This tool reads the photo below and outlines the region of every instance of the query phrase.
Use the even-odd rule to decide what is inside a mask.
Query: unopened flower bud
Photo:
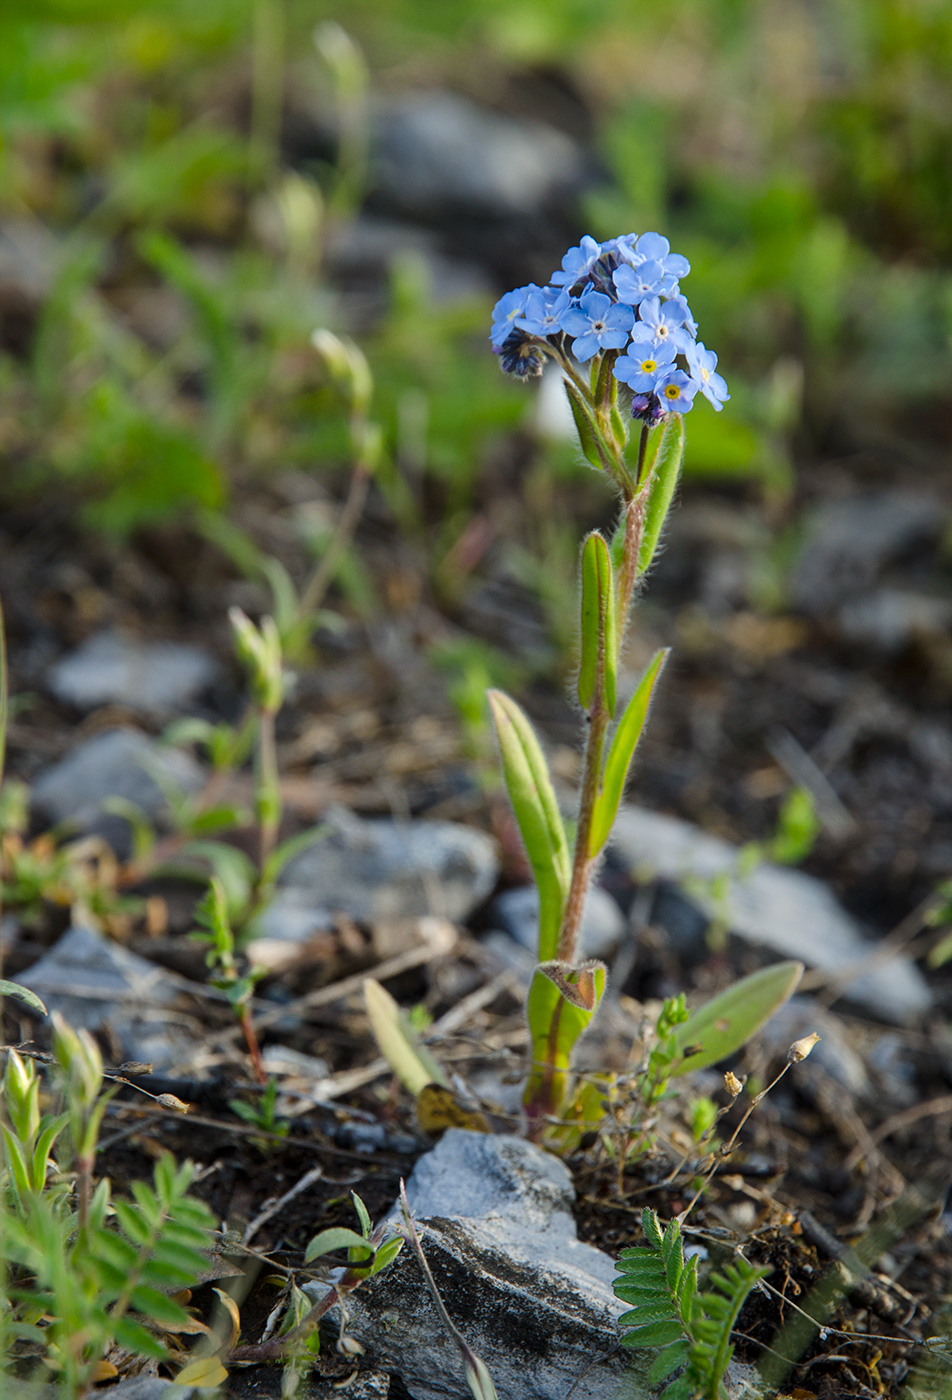
[[[788,1051],[787,1058],[789,1063],[800,1063],[810,1054],[815,1045],[819,1042],[820,1038],[817,1033],[812,1033],[792,1043]]]
[[[189,1105],[171,1093],[164,1093],[156,1096],[156,1102],[163,1107],[186,1115],[189,1111]]]
[[[731,1070],[724,1073],[724,1082],[726,1090],[733,1100],[743,1091],[743,1083]]]

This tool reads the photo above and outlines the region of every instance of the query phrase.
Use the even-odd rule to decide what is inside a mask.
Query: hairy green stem
[[[281,816],[280,783],[277,759],[275,728],[276,711],[262,706],[259,715],[259,729],[256,759],[256,800],[259,822],[259,857],[260,871],[262,878],[267,863],[275,847]]]
[[[584,758],[582,783],[579,802],[577,832],[571,881],[558,942],[557,957],[560,961],[575,962],[578,940],[587,892],[597,860],[588,854],[596,801],[601,780],[603,756],[610,717],[604,697],[603,663],[600,663],[596,680],[595,698],[591,714]]]

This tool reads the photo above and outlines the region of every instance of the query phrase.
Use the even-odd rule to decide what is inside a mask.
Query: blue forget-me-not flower
[[[631,415],[651,428],[668,412],[687,413],[700,391],[718,412],[729,396],[724,378],[716,372],[717,356],[696,339],[698,328],[678,282],[690,272],[688,260],[671,250],[669,240],[659,233],[627,234],[601,243],[588,235],[566,253],[547,287],[530,284],[503,295],[493,310],[491,342],[504,370],[520,378],[539,376],[548,357],[556,361],[568,376],[578,375],[572,360],[584,364],[599,356],[591,383],[606,383],[596,370],[603,363],[630,395]],[[681,356],[687,364],[687,373],[679,361]]]
[[[584,235],[579,246],[569,249],[562,259],[562,269],[552,274],[551,280],[552,285],[571,287],[585,278],[601,255],[601,246],[590,235]]]
[[[700,390],[717,411],[721,410],[724,401],[730,399],[726,382],[723,377],[715,372],[718,358],[714,352],[707,350],[702,341],[696,344],[692,343],[686,351],[686,356],[691,375]]]
[[[574,304],[568,291],[550,287],[533,289],[527,297],[524,313],[516,318],[515,324],[521,329],[533,335],[544,337],[555,334],[564,329],[563,319],[565,315]]]
[[[508,292],[498,301],[493,309],[490,339],[494,349],[502,346],[514,328],[516,319],[524,313],[529,295],[539,289],[533,283],[527,286]]]
[[[676,354],[675,346],[671,343],[656,344],[652,342],[634,342],[629,346],[625,356],[619,357],[614,366],[614,374],[621,381],[628,384],[635,393],[654,393],[659,380],[672,365]]]
[[[572,347],[573,354],[582,363],[590,359],[601,349],[621,349],[627,342],[634,323],[634,313],[631,307],[620,303],[613,303],[608,295],[595,291],[582,294],[577,305],[568,310],[561,320],[566,333],[575,336]]]

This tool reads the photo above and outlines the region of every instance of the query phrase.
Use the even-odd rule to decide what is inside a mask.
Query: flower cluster
[[[605,350],[615,352],[613,375],[632,390],[632,415],[654,425],[665,411],[688,412],[699,390],[718,411],[729,397],[725,380],[716,372],[717,356],[697,340],[697,328],[678,282],[691,271],[687,259],[671,251],[669,241],[659,233],[629,234],[600,243],[588,236],[565,254],[561,265],[544,288],[533,284],[509,292],[495,304],[490,339],[505,371],[524,378],[541,375],[546,355],[561,361],[568,353],[583,364]],[[677,363],[679,355],[686,362],[686,370]]]

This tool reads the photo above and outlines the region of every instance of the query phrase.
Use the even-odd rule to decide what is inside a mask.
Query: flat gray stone
[[[138,731],[116,728],[96,735],[39,775],[31,790],[32,806],[53,823],[72,822],[82,831],[97,830],[124,855],[129,847],[129,825],[123,818],[102,813],[102,802],[111,797],[119,797],[136,805],[153,821],[166,812],[166,798],[149,770],[157,770],[166,781],[187,793],[196,793],[204,785],[205,775],[201,765],[188,754],[156,744]]]
[[[451,1128],[434,1150],[419,1160],[407,1184],[407,1195],[427,1257],[450,1315],[473,1351],[483,1359],[503,1400],[562,1400],[573,1384],[573,1400],[607,1400],[621,1393],[637,1400],[645,1394],[639,1354],[618,1349],[617,1319],[626,1306],[611,1291],[616,1268],[611,1257],[578,1240],[571,1208],[574,1194],[570,1174],[561,1161],[518,1137],[477,1134]],[[470,1400],[457,1349],[444,1332],[411,1248],[406,1244],[394,1265],[349,1296],[347,1331],[365,1347],[370,1362],[398,1373],[415,1400]]]
[[[618,905],[608,892],[599,886],[591,886],[586,899],[579,941],[580,956],[588,958],[604,958],[628,932],[628,925]],[[527,885],[504,891],[493,902],[489,911],[490,921],[508,933],[522,946],[535,954],[538,946],[539,895],[536,885]]]
[[[946,635],[952,620],[952,597],[942,597],[900,588],[885,587],[866,593],[843,606],[839,614],[840,629],[849,640],[869,646],[887,655],[896,655],[915,640]]]
[[[150,716],[161,718],[181,711],[214,681],[218,665],[209,654],[196,647],[168,642],[137,642],[112,632],[104,632],[92,637],[52,667],[48,676],[48,688],[60,700],[85,711],[107,704],[120,704]]]
[[[632,806],[622,806],[612,836],[614,852],[626,862],[637,879],[656,879],[681,885],[706,918],[725,915],[731,929],[739,938],[786,958],[801,959],[808,967],[829,972],[842,971],[876,953],[876,945],[864,936],[858,923],[846,913],[825,884],[801,872],[764,862],[742,879],[735,874],[739,849],[687,822]],[[901,1024],[913,1023],[932,1006],[932,993],[918,968],[907,958],[894,957],[884,964],[855,971],[844,984],[844,995],[886,1020]],[[716,877],[727,876],[726,889],[715,893],[706,885]]]
[[[361,921],[414,917],[434,913],[459,923],[492,891],[499,870],[495,844],[485,833],[458,823],[421,821],[404,824],[385,819],[363,820],[341,808],[326,814],[331,830],[326,838],[294,859],[282,874],[281,885],[285,891],[294,891],[300,907],[310,909],[312,918],[317,910],[342,911]]]
[[[522,121],[499,114],[461,95],[435,89],[405,94],[388,101],[378,112],[374,124],[371,177],[376,197],[389,207],[414,218],[470,213],[499,217],[535,214],[579,185],[585,173],[581,151],[570,137],[545,123]]]
[[[46,225],[33,217],[9,215],[0,220],[0,294],[6,298],[13,294],[29,305],[38,306],[49,293],[62,260],[62,245]]]
[[[885,566],[916,545],[942,535],[948,511],[939,498],[924,492],[894,489],[867,492],[821,506],[807,526],[807,540],[793,574],[793,591],[797,604],[805,611],[819,616],[869,589]]]
[[[150,1063],[161,1070],[184,1061],[194,1048],[194,1043],[169,1023],[168,1011],[178,994],[178,985],[163,969],[132,953],[89,927],[72,927],[36,964],[13,980],[34,991],[43,1000],[49,1012],[59,1011],[73,1028],[94,1031],[107,1028],[121,1045],[124,1059]]]

